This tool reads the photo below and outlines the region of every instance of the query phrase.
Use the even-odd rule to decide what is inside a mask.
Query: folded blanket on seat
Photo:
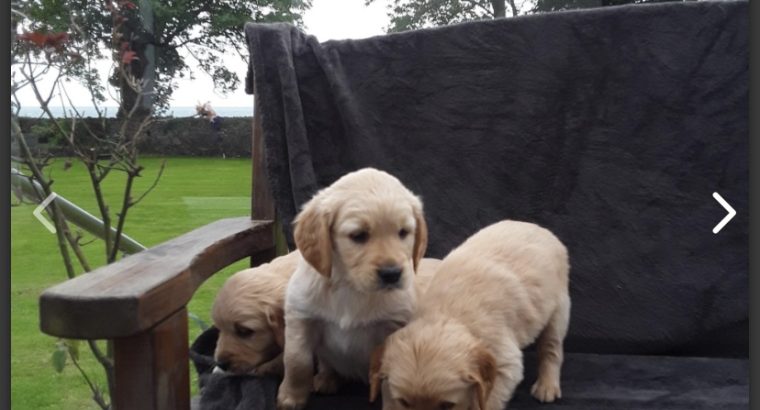
[[[563,399],[553,404],[542,404],[533,399],[529,391],[536,376],[535,354],[527,352],[525,362],[525,377],[509,405],[510,409],[560,410],[592,410],[596,409],[629,410],[749,410],[749,359],[697,358],[584,354],[568,353],[562,374]],[[201,394],[200,409],[205,410],[270,410],[275,408],[278,379],[210,373],[210,368],[200,375],[204,383]],[[381,410],[381,402],[370,404],[368,387],[359,385],[349,385],[333,396],[313,396],[307,409],[320,410]],[[193,345],[194,357],[213,355],[213,345]],[[208,336],[207,342],[212,341],[214,336]]]

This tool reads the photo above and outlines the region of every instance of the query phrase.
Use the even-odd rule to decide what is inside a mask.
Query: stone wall
[[[251,157],[252,117],[231,117],[222,119],[220,131],[214,130],[208,121],[196,118],[168,118],[158,119],[149,129],[139,146],[140,153],[144,155],[171,156],[207,156],[214,157],[221,156],[222,152],[228,157]],[[53,124],[48,120],[29,118],[20,118],[19,122],[30,146],[35,152],[61,156],[70,155],[65,142],[60,141],[53,129]],[[109,133],[116,124],[116,119],[108,119],[103,123],[96,119],[86,119],[88,127]],[[77,128],[77,138],[84,143],[97,148],[98,144],[85,131],[81,123]],[[12,155],[17,155],[16,143],[12,143]]]

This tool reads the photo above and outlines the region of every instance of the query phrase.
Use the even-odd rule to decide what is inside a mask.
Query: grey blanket
[[[568,245],[571,261],[572,316],[566,347],[569,352],[604,354],[697,356],[747,358],[748,347],[748,3],[744,1],[709,1],[614,7],[477,22],[350,41],[319,42],[289,25],[246,25],[251,59],[247,91],[256,91],[265,139],[267,170],[281,220],[287,228],[301,205],[317,190],[350,171],[370,165],[393,173],[423,200],[430,233],[429,256],[441,257],[481,227],[505,218],[536,222],[554,231]],[[726,213],[711,195],[718,191],[739,213],[718,235],[711,231]],[[615,399],[635,401],[611,387],[608,408],[623,408]],[[665,408],[719,408],[671,401]],[[700,376],[675,362],[683,378]],[[743,380],[744,374],[735,373],[730,380]]]
[[[696,358],[602,355],[572,353],[567,355],[562,375],[563,398],[552,404],[538,403],[530,394],[530,387],[535,380],[535,357],[531,353],[526,356],[525,380],[519,386],[509,405],[509,409],[562,410],[591,410],[598,409],[621,410],[749,410],[749,361],[742,359]],[[209,377],[203,390],[200,405],[203,410],[257,410],[274,409],[278,380],[271,378],[262,379],[215,374]],[[335,396],[312,395],[307,410],[378,410],[382,408],[380,400],[373,404],[368,402],[369,392],[366,386],[348,385]]]

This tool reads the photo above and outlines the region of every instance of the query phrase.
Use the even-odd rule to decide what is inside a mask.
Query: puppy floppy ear
[[[416,273],[420,262],[424,255],[427,247],[428,237],[428,233],[427,226],[422,208],[421,202],[418,202],[414,207],[414,213],[416,226],[415,231],[415,239],[413,249],[413,267]]]
[[[275,340],[276,344],[282,349],[284,349],[285,335],[285,327],[284,312],[282,308],[278,307],[270,307],[267,311],[267,321],[273,333]]]
[[[487,401],[492,389],[496,375],[496,365],[495,360],[491,354],[482,346],[478,346],[472,351],[471,367],[466,376],[466,380],[474,384],[476,391],[476,396],[480,410],[485,410]]]
[[[322,275],[329,278],[331,274],[332,260],[332,240],[330,230],[330,225],[328,215],[322,210],[317,197],[315,197],[306,204],[295,220],[294,238],[298,249],[306,261]]]
[[[380,390],[382,380],[384,376],[381,371],[382,367],[382,361],[385,351],[385,345],[381,344],[373,350],[370,360],[369,383],[370,381],[370,395],[369,400],[371,403],[375,401]]]

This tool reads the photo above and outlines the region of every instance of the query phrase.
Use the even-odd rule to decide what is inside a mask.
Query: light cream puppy
[[[570,305],[568,286],[569,263],[566,248],[551,232],[534,224],[511,221],[504,221],[482,229],[453,251],[444,259],[421,298],[418,311],[410,324],[393,334],[373,353],[370,377],[372,402],[381,390],[384,409],[465,409],[502,410],[523,378],[522,349],[537,339],[538,363],[538,378],[531,390],[534,397],[543,402],[550,402],[560,397],[560,369],[563,359],[562,344],[568,328]]]
[[[214,355],[217,366],[223,370],[238,374],[249,373],[282,375],[282,351],[284,343],[284,301],[287,284],[301,258],[297,250],[286,255],[276,258],[269,263],[235,273],[224,284],[217,295],[212,310],[212,320],[220,332]]]
[[[339,378],[367,381],[371,353],[388,335],[408,322],[416,307],[417,294],[413,278],[427,246],[427,231],[421,201],[396,178],[385,172],[370,168],[366,168],[345,175],[313,197],[296,217],[294,234],[295,242],[303,257],[288,285],[285,306],[286,329],[284,359],[284,379],[278,391],[278,407],[282,409],[296,409],[304,407],[311,391],[331,393],[337,390]],[[316,356],[319,372],[314,377],[313,364]]]

